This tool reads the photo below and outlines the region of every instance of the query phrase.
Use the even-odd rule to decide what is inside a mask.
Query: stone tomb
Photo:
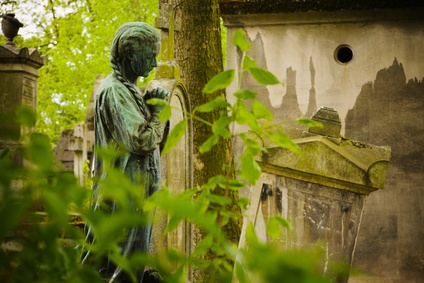
[[[256,186],[251,189],[250,197],[251,205],[244,215],[244,224],[240,246],[244,245],[245,230],[248,223],[252,222],[260,240],[267,242],[272,240],[266,235],[266,224],[271,216],[278,215],[288,220],[291,224],[293,229],[283,229],[282,236],[274,240],[282,249],[293,249],[310,248],[316,246],[322,248],[325,255],[325,260],[322,264],[322,273],[330,272],[329,267],[331,263],[343,263],[350,266],[360,225],[363,208],[367,195],[383,187],[386,177],[390,156],[390,148],[382,146],[375,146],[343,138],[339,133],[341,125],[337,112],[330,108],[321,108],[313,118],[323,124],[323,128],[311,128],[306,132],[299,131],[291,137],[301,150],[302,154],[296,154],[288,150],[265,143],[268,152],[258,160],[263,173]],[[348,278],[334,278],[336,282],[347,282]]]

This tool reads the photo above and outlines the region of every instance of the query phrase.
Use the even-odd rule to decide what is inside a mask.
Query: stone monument
[[[317,247],[322,249],[326,259],[322,263],[322,273],[332,277],[331,270],[327,267],[334,263],[351,264],[364,206],[368,194],[383,188],[388,170],[391,151],[389,147],[372,145],[348,139],[340,135],[341,124],[338,113],[333,108],[321,107],[312,119],[323,124],[323,128],[311,128],[307,131],[291,132],[293,141],[301,148],[301,155],[268,143],[264,145],[269,152],[257,160],[262,170],[262,175],[256,186],[252,188],[250,197],[251,205],[244,215],[244,223],[240,245],[244,245],[244,235],[247,223],[252,222],[260,239],[266,242],[271,241],[277,242],[282,249],[293,249]],[[290,221],[293,229],[284,229],[281,236],[274,241],[266,235],[265,227],[270,217],[278,215]],[[348,277],[340,276],[333,278],[335,283],[347,282]]]
[[[3,121],[0,124],[0,150],[12,146],[18,145],[23,133],[23,128],[14,120],[17,110],[23,105],[31,109],[35,112],[37,103],[38,75],[38,69],[44,65],[45,59],[33,48],[21,48],[16,46],[14,41],[19,29],[24,25],[18,21],[13,13],[7,13],[2,16],[2,30],[8,41],[0,47],[0,116]]]
[[[161,60],[156,68],[156,79],[150,82],[146,89],[149,90],[159,87],[166,89],[171,95],[169,103],[173,109],[170,124],[170,130],[180,121],[187,118],[186,113],[191,110],[186,88],[180,78],[180,70],[174,55],[174,32],[179,30],[180,26],[179,22],[175,20],[175,11],[171,5],[162,3],[160,9],[160,15],[156,18],[156,22],[155,26],[161,30]],[[192,187],[192,167],[191,163],[192,145],[192,131],[190,119],[187,123],[186,133],[170,152],[161,158],[162,174],[162,179],[165,180],[166,186],[178,193],[182,192],[187,188]],[[164,238],[155,238],[153,248],[157,252],[169,248],[174,248],[184,254],[191,251],[190,226],[184,222],[179,225],[177,229],[170,233]],[[160,235],[167,222],[167,216],[159,210],[156,214],[158,224],[154,228],[154,235]],[[189,271],[188,275],[189,279],[191,275]]]

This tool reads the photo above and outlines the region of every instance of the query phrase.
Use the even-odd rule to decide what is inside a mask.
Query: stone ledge
[[[357,10],[380,9],[388,9],[411,8],[424,7],[424,1],[420,0],[390,0],[386,1],[378,0],[359,0],[355,1],[347,0],[329,0],[325,1],[309,0],[220,0],[220,11],[221,15],[261,14],[276,13],[297,13],[301,12],[326,11]]]
[[[40,55],[36,49],[32,48],[31,49],[25,48],[19,48],[15,46],[0,46],[0,58],[2,58],[1,62],[2,64],[7,63],[24,63],[29,65],[37,69],[41,68],[45,63],[45,57]]]
[[[389,147],[369,145],[355,141],[342,138],[334,142],[334,138],[318,135],[303,137],[292,140],[301,148],[302,153],[298,155],[286,149],[278,147],[267,147],[268,153],[263,155],[258,161],[263,171],[265,172],[319,184],[363,194],[368,194],[373,191],[383,188],[389,163],[391,151]]]

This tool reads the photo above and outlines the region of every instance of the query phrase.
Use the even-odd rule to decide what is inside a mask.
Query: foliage
[[[104,168],[108,178],[98,181],[102,189],[101,200],[115,199],[121,210],[112,215],[103,209],[91,210],[84,205],[91,191],[78,185],[73,175],[55,170],[52,166],[50,142],[45,135],[35,133],[14,151],[5,149],[0,155],[0,215],[4,221],[0,229],[0,238],[2,245],[0,252],[0,276],[3,282],[103,282],[96,270],[96,266],[106,255],[134,278],[136,268],[145,264],[158,270],[166,282],[184,282],[188,265],[209,270],[210,281],[231,282],[234,275],[239,282],[328,282],[317,270],[320,257],[309,253],[281,250],[271,243],[261,243],[256,236],[253,226],[249,224],[246,234],[246,248],[239,248],[225,238],[221,227],[232,218],[239,218],[226,207],[232,202],[228,195],[229,191],[249,187],[259,179],[261,171],[254,157],[266,151],[258,137],[267,137],[278,145],[298,152],[296,145],[282,133],[282,129],[272,123],[272,114],[262,104],[255,100],[257,94],[249,90],[238,89],[235,94],[236,100],[232,105],[221,96],[196,108],[194,113],[188,113],[192,119],[200,119],[195,114],[220,108],[223,116],[208,125],[212,128],[213,135],[200,147],[202,152],[210,151],[219,139],[242,139],[246,148],[237,162],[224,165],[225,173],[211,178],[207,183],[195,188],[187,188],[183,193],[175,195],[170,188],[163,188],[148,199],[144,199],[144,193],[130,182],[123,173],[112,166],[119,153],[106,149],[98,149],[99,155],[108,165]],[[183,219],[206,232],[206,236],[195,248],[191,255],[183,255],[172,249],[156,255],[134,254],[127,258],[120,255],[119,241],[126,229],[135,225],[141,225],[149,220],[150,212],[158,208],[167,212],[169,219],[163,233],[172,232]],[[270,72],[255,67],[255,61],[244,54],[250,46],[240,30],[236,35],[234,43],[243,51],[242,68],[238,75],[239,81],[244,72],[249,72],[260,82],[266,84],[280,83]],[[233,81],[235,71],[225,71],[214,78],[204,88],[205,95],[227,86]],[[273,217],[268,225],[267,233],[274,238],[291,225],[280,217]],[[185,120],[172,130],[165,146],[169,150],[185,132]],[[89,225],[94,242],[86,241],[83,230],[77,225],[81,219]],[[234,133],[234,124],[250,126],[250,132]],[[26,114],[21,118],[26,126],[33,126],[34,116]],[[162,119],[169,119],[172,111],[167,103],[164,108]],[[25,166],[12,160],[16,154],[25,160]],[[224,195],[213,194],[217,186],[228,192]],[[82,218],[70,219],[69,207]],[[244,208],[249,200],[241,198],[237,203]],[[203,257],[211,252],[218,256],[212,258]],[[250,109],[245,105],[247,100],[253,101]],[[152,99],[151,104],[163,103]],[[301,123],[308,124],[309,120],[300,120]],[[235,170],[239,178],[232,177]]]
[[[68,205],[73,204],[77,207],[87,198],[87,191],[77,186],[75,178],[72,173],[56,172],[52,169],[52,154],[48,137],[34,132],[23,146],[18,146],[14,150],[8,149],[3,150],[0,155],[0,215],[3,220],[0,229],[0,238],[3,246],[0,252],[0,276],[3,282],[58,282],[63,280],[67,281],[84,282],[83,278],[88,278],[89,272],[87,268],[78,263],[79,252],[72,246],[66,246],[62,236],[78,241],[83,240],[83,233],[69,223],[69,218],[67,209]],[[25,126],[33,126],[33,121],[23,117],[36,117],[31,115],[19,115]],[[93,271],[91,277],[98,276]],[[26,166],[21,166],[24,159]],[[22,112],[28,114],[28,110]]]
[[[17,1],[15,0],[4,0],[0,1],[0,6],[2,9],[4,14],[5,13],[6,13],[13,10],[13,9],[17,3]]]
[[[46,64],[39,70],[38,115],[37,130],[48,135],[55,145],[62,130],[68,128],[73,128],[74,124],[82,122],[85,118],[86,109],[92,92],[94,83],[97,76],[105,76],[110,70],[108,58],[110,43],[117,28],[126,21],[144,21],[154,25],[154,18],[158,13],[157,0],[135,0],[113,1],[87,0],[50,0],[6,0],[0,2],[3,11],[13,11],[24,26],[15,40],[16,46],[35,48],[46,57]],[[221,21],[222,41],[226,45],[226,30]],[[149,76],[139,83],[141,87],[146,86],[153,76]],[[0,44],[6,39],[0,34]],[[223,48],[223,53],[225,63],[225,48]]]
[[[16,17],[25,24],[19,33],[25,33],[26,22],[33,32],[24,38],[19,36],[15,39],[17,46],[35,48],[46,57],[46,64],[39,69],[38,112],[37,130],[48,135],[55,145],[61,131],[85,120],[86,111],[97,75],[106,76],[111,70],[109,63],[110,46],[115,32],[119,26],[126,22],[133,21],[142,21],[153,24],[157,9],[157,0],[134,0],[112,1],[90,0],[43,0],[20,0],[16,8]],[[147,84],[140,82],[141,86]]]

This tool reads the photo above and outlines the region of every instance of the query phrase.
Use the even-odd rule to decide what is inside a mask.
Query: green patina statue
[[[99,87],[97,93],[95,107],[95,147],[106,147],[111,145],[123,153],[115,163],[115,166],[122,170],[129,178],[133,182],[140,185],[140,188],[145,190],[145,196],[149,198],[160,186],[160,149],[165,140],[168,125],[159,121],[158,114],[163,107],[155,105],[148,105],[145,101],[151,98],[168,99],[169,93],[165,90],[157,88],[143,95],[136,85],[137,78],[148,76],[149,72],[158,65],[156,60],[160,47],[160,37],[157,31],[150,25],[140,22],[125,23],[118,29],[113,40],[110,59],[112,71],[103,81]],[[151,240],[152,225],[131,228],[126,235],[126,239],[121,245],[123,255],[127,256],[136,251],[148,253]],[[108,282],[124,282],[129,281],[125,273],[107,260],[100,270],[102,277],[107,278]],[[101,160],[97,158],[94,162],[94,178],[107,178],[103,172],[103,165]],[[93,189],[93,206],[95,210],[99,207],[98,198],[100,188],[95,182]],[[144,273],[144,266],[138,273],[137,282],[142,282]],[[115,212],[116,206],[112,199],[110,209]]]

